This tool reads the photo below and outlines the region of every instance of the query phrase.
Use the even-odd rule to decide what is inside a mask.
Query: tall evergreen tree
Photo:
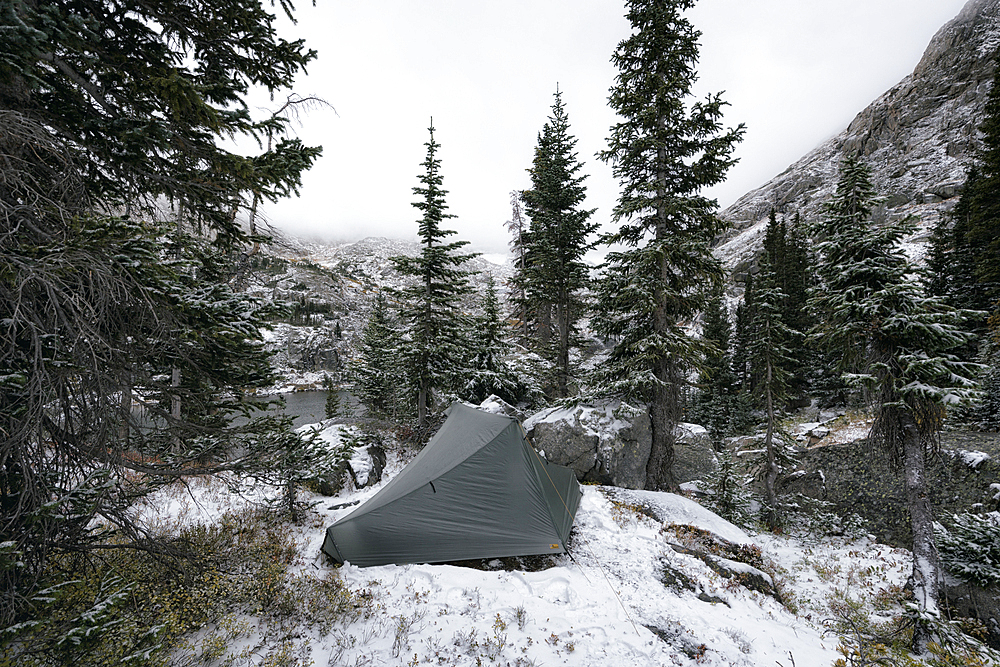
[[[512,236],[509,245],[513,257],[514,271],[508,282],[508,293],[509,301],[514,309],[511,316],[516,323],[520,344],[526,347],[530,346],[529,320],[526,287],[528,277],[527,270],[527,247],[528,221],[525,215],[521,192],[516,190],[511,192],[510,197],[512,212],[511,219],[504,224]]]
[[[398,417],[402,407],[401,388],[404,384],[405,378],[402,367],[401,350],[401,335],[394,323],[384,294],[380,291],[376,295],[372,310],[362,332],[357,347],[357,357],[350,370],[354,380],[354,392],[360,401],[373,415]]]
[[[729,435],[734,429],[736,378],[732,369],[732,352],[731,348],[732,330],[724,300],[722,282],[717,282],[704,312],[703,339],[712,345],[705,352],[703,367],[699,375],[699,390],[695,396],[692,412],[693,420],[705,426],[716,440]]]
[[[411,285],[399,291],[402,312],[410,339],[404,351],[405,361],[414,386],[417,418],[421,426],[427,426],[433,391],[453,389],[460,385],[460,362],[465,356],[464,332],[468,330],[460,306],[460,298],[470,291],[466,271],[460,267],[477,254],[458,254],[458,250],[467,245],[467,241],[444,242],[454,231],[441,228],[443,221],[455,216],[448,213],[437,151],[441,146],[434,140],[434,128],[431,120],[426,156],[422,164],[424,173],[418,177],[421,184],[412,190],[420,198],[412,205],[423,213],[418,228],[422,253],[415,257],[392,257],[395,267],[403,275],[414,279]]]
[[[902,469],[913,537],[913,590],[921,614],[937,616],[939,570],[933,539],[933,517],[925,481],[924,460],[928,446],[934,446],[946,406],[967,401],[973,394],[975,367],[959,361],[947,352],[967,342],[970,337],[962,328],[966,315],[947,306],[941,299],[925,297],[913,279],[915,271],[900,246],[901,239],[916,227],[909,221],[872,225],[871,215],[877,203],[868,168],[855,157],[844,157],[834,198],[825,206],[826,217],[817,230],[821,237],[819,274],[822,281],[811,301],[824,318],[816,334],[821,343],[841,356],[841,369],[853,383],[863,388],[875,415],[869,440]],[[919,620],[914,635],[914,649],[922,654],[931,638],[930,627]]]
[[[541,351],[555,363],[554,391],[557,396],[567,397],[572,376],[570,351],[579,346],[578,323],[587,308],[583,295],[590,282],[588,266],[582,258],[594,245],[591,238],[598,227],[597,223],[589,221],[594,211],[581,209],[587,191],[583,183],[586,177],[575,152],[576,139],[569,133],[569,122],[558,87],[551,115],[539,135],[531,170],[532,188],[521,193],[531,222],[530,247],[526,272],[529,299],[534,296],[540,306],[550,310],[553,338],[548,350]]]
[[[696,72],[699,33],[681,13],[694,6],[693,0],[629,0],[626,5],[634,33],[619,44],[612,59],[619,72],[609,97],[610,106],[623,119],[612,127],[607,149],[599,157],[611,164],[622,190],[612,218],[622,225],[604,241],[623,247],[608,254],[598,294],[597,331],[618,341],[601,376],[608,391],[638,395],[649,402],[652,428],[652,447],[645,486],[652,489],[673,489],[673,431],[679,417],[681,387],[687,365],[698,363],[704,348],[682,326],[705,305],[705,287],[721,277],[720,266],[711,251],[711,241],[725,226],[716,213],[717,203],[701,194],[702,189],[721,182],[735,161],[731,154],[744,133],[742,127],[726,130],[721,125],[723,102],[717,94],[689,105]]]
[[[784,308],[787,297],[780,287],[781,275],[771,263],[771,257],[782,255],[776,254],[766,255],[762,263],[751,326],[753,334],[749,346],[749,354],[757,379],[756,391],[762,400],[766,423],[765,438],[765,459],[762,471],[765,493],[765,504],[763,508],[763,518],[771,530],[777,530],[783,522],[783,512],[776,493],[776,484],[780,469],[787,460],[784,435],[781,431],[778,421],[781,405],[789,390],[791,375],[789,368],[792,362],[789,344],[801,336],[784,322]]]
[[[742,299],[736,309],[734,338],[733,345],[733,367],[740,393],[749,395],[754,389],[753,366],[751,362],[750,347],[753,340],[753,323],[756,311],[756,297],[755,282],[753,276],[748,274],[744,281],[744,291]]]
[[[0,2],[0,268],[0,533],[15,546],[22,567],[0,569],[0,625],[8,625],[28,600],[49,556],[62,550],[81,552],[108,547],[108,531],[115,531],[116,548],[129,546],[163,552],[166,548],[139,524],[127,505],[155,484],[189,474],[272,464],[274,448],[296,447],[274,422],[234,427],[228,418],[248,408],[242,390],[265,384],[269,371],[260,343],[261,305],[225,286],[233,268],[226,260],[248,240],[237,215],[258,196],[274,201],[294,192],[319,151],[285,135],[287,118],[253,119],[245,98],[251,85],[281,95],[316,54],[301,43],[278,38],[275,18],[262,3],[174,0],[153,3],[82,0],[75,2]],[[230,151],[231,139],[275,139],[274,143],[250,156]],[[140,425],[132,405],[144,400],[154,417]],[[179,409],[163,409],[154,398],[172,404],[180,397]],[[248,457],[233,452],[236,439]]]

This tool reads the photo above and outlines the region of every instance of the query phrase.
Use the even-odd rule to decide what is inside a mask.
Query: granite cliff
[[[885,202],[887,216],[916,215],[922,223],[914,253],[919,255],[926,230],[956,204],[976,142],[984,101],[990,85],[1000,41],[1000,0],[970,0],[957,17],[941,28],[933,38],[913,72],[859,113],[848,127],[759,188],[749,192],[720,214],[734,225],[729,234],[718,242],[717,251],[729,270],[739,273],[749,267],[753,250],[759,249],[770,208],[791,216],[798,211],[804,220],[816,219],[823,203],[833,194],[839,162],[844,153],[859,153],[873,169],[874,182]]]

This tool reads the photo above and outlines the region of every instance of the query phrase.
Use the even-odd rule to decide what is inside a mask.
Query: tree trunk
[[[427,419],[428,407],[428,389],[425,382],[421,380],[418,396],[417,414],[419,427],[425,427],[428,423]]]
[[[679,383],[677,362],[672,355],[657,361],[653,371],[657,381],[650,410],[652,437],[651,453],[647,466],[646,489],[673,492],[678,490],[672,471],[674,455],[674,428],[676,424],[679,401],[678,390]],[[660,257],[658,283],[654,291],[654,333],[661,336],[669,331],[671,323],[671,314],[668,310],[667,286],[670,282],[670,268],[665,258]],[[665,204],[667,197],[667,174],[664,166],[667,162],[666,150],[661,147],[657,153],[657,220],[655,237],[657,241],[665,241],[670,235]],[[658,122],[665,128],[666,119],[662,116]]]
[[[664,361],[657,370],[657,378],[666,384],[657,385],[650,409],[652,439],[650,455],[647,465],[645,488],[649,490],[677,492],[678,488],[673,476],[672,469],[674,458],[674,429],[676,422],[677,389],[674,380],[675,370],[671,361]]]
[[[775,490],[775,486],[778,475],[778,468],[774,446],[774,425],[775,419],[773,399],[773,393],[771,389],[773,378],[773,367],[770,359],[768,359],[766,370],[767,381],[765,394],[766,400],[767,426],[765,438],[766,460],[766,468],[764,479],[766,499],[767,505],[764,518],[769,528],[772,532],[777,530],[781,522],[781,516]]]
[[[557,307],[557,322],[559,337],[559,354],[558,358],[559,372],[557,386],[557,392],[560,397],[564,397],[568,396],[569,368],[569,308],[565,300],[565,295],[560,295],[564,301]]]
[[[552,305],[548,303],[541,303],[538,308],[538,318],[537,331],[539,344],[541,349],[546,356],[552,353],[549,347],[551,343],[552,331]]]
[[[925,474],[924,448],[920,438],[918,425],[911,414],[907,413],[901,418],[904,433],[903,452],[903,468],[905,489],[913,536],[913,566],[912,581],[915,600],[922,615],[938,616],[939,575],[939,563],[933,537],[933,512],[928,499]],[[918,622],[914,630],[913,649],[917,655],[927,654],[927,644],[934,639],[933,628]]]

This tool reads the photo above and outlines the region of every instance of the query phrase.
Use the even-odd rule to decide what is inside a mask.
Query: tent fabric
[[[573,470],[544,461],[527,441],[522,427],[514,418],[487,413],[457,402],[448,409],[448,420],[412,462],[368,501],[328,528],[322,550],[340,563],[347,561],[359,566],[437,562],[565,552],[565,546],[582,493]]]

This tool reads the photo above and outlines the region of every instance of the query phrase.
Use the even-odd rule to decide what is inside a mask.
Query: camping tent
[[[449,408],[447,421],[414,460],[367,502],[328,528],[323,551],[339,562],[348,561],[358,566],[434,562],[563,552],[582,493],[571,469],[545,462],[529,444],[517,419],[484,412],[457,402]]]

